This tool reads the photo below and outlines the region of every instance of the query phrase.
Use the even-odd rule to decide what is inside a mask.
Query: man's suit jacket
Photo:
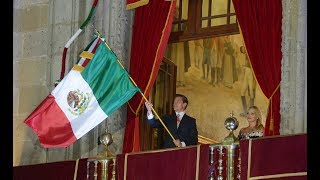
[[[180,139],[180,141],[185,142],[186,146],[193,145],[197,145],[198,143],[198,133],[196,123],[196,119],[187,115],[188,114],[184,114],[183,118],[182,118],[178,128],[177,127],[176,115],[174,114],[172,115],[165,115],[162,119],[167,128],[175,139]],[[165,129],[165,136],[163,148],[171,148],[176,147],[171,137],[167,132]],[[154,118],[153,119],[147,120],[150,126],[154,128],[163,128],[163,127],[160,121]]]

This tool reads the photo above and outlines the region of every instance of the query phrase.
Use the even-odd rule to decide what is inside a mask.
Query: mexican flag
[[[116,55],[101,41],[96,52],[85,68],[75,65],[72,69],[34,111],[27,118],[25,122],[37,135],[42,146],[46,148],[61,147],[66,147],[70,145],[80,138],[104,120],[125,103],[137,92],[142,92],[130,81],[128,72],[119,64]]]
[[[96,53],[95,52],[101,40],[100,37],[95,37],[95,38],[85,49],[85,51],[92,53]],[[82,57],[78,60],[77,64],[80,66],[85,67],[90,60],[90,59]]]

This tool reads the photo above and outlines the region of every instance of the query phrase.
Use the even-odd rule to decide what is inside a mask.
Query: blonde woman
[[[264,127],[262,123],[262,115],[260,109],[256,106],[250,106],[247,112],[247,120],[249,124],[247,127],[241,129],[238,136],[239,140],[243,139],[247,139],[260,137],[264,136]]]

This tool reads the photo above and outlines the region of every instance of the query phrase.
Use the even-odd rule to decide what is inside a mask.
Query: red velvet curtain
[[[136,8],[135,13],[133,29],[131,54],[130,61],[130,75],[147,98],[148,96],[158,73],[159,67],[162,60],[171,30],[175,6],[175,1],[151,0],[148,4],[138,8]],[[140,151],[139,136],[139,124],[138,119],[139,112],[143,106],[144,100],[141,94],[137,93],[129,102],[129,107],[127,113],[127,118],[124,137],[123,148],[123,153],[126,153],[134,151]]]
[[[282,23],[282,5],[281,0],[233,0],[233,2],[236,14],[240,27],[248,54],[256,79],[265,95],[269,100],[268,114],[266,119],[265,132],[265,136],[275,135],[279,135],[280,123],[280,94],[281,66],[282,53],[281,52],[281,37],[282,33],[281,29]]]

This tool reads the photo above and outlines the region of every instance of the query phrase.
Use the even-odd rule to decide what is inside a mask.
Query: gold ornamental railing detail
[[[231,180],[240,179],[241,171],[241,164],[239,143],[234,143],[230,145],[225,145],[221,143],[216,143],[218,144],[213,144],[209,146],[209,156],[208,163],[209,161],[208,180]],[[87,180],[117,180],[116,174],[117,176],[116,167],[116,157],[107,157],[103,158],[88,158],[87,163]]]
[[[112,158],[108,157],[109,158],[102,159],[98,159],[88,158],[87,163],[87,179],[90,180],[116,180],[116,158]]]
[[[209,168],[208,179],[211,180],[229,180],[240,179],[241,171],[240,169],[241,161],[240,157],[239,144],[237,143],[229,145],[218,144],[214,144],[209,146]]]

